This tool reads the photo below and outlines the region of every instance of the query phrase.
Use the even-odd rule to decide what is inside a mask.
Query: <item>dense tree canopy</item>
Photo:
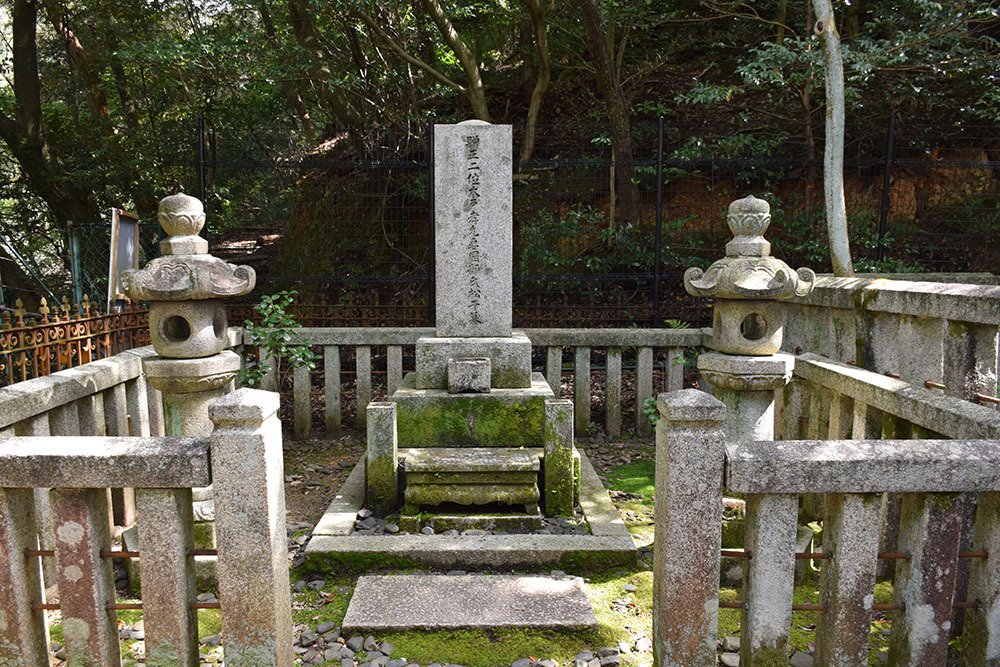
[[[531,157],[535,124],[571,124],[588,117],[604,124],[617,158],[627,163],[618,175],[619,204],[624,217],[637,215],[629,162],[634,144],[630,120],[658,115],[707,118],[737,134],[751,128],[767,128],[775,143],[794,134],[811,147],[822,133],[824,104],[822,54],[810,2],[698,0],[579,0],[573,3],[544,0],[332,0],[6,0],[1,7],[4,87],[0,91],[0,192],[3,230],[27,248],[49,248],[53,257],[62,254],[64,222],[97,221],[110,205],[151,213],[161,195],[189,180],[195,117],[207,116],[217,132],[236,138],[255,155],[299,157],[334,136],[336,127],[391,127],[403,132],[427,123],[473,117],[528,126],[528,136],[519,148],[521,159]],[[900,118],[935,117],[1000,125],[998,2],[978,0],[957,1],[834,2],[842,44],[848,118],[880,122],[893,113]],[[737,150],[767,152],[768,141],[757,139]]]

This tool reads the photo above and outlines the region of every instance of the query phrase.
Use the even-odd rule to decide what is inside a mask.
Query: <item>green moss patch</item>
[[[655,485],[655,469],[653,460],[645,460],[613,468],[608,475],[608,488],[640,495],[652,502]]]

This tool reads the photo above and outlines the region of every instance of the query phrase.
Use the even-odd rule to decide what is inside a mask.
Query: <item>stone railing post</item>
[[[655,524],[653,629],[655,658],[659,667],[714,667],[717,661],[716,642],[718,620],[723,478],[725,447],[723,430],[726,408],[720,401],[698,390],[687,389],[659,395],[657,402],[660,418],[656,428]]]
[[[42,587],[37,560],[24,558],[25,549],[36,549],[35,505],[32,489],[0,489],[0,562],[5,563],[0,569],[0,606],[4,622],[0,624],[0,665],[48,665],[48,642],[45,612],[31,609],[34,604],[42,602]]]
[[[209,406],[209,415],[216,428],[211,436],[213,485],[215,497],[219,587],[226,665],[238,667],[268,665],[289,666],[293,664],[290,590],[287,557],[281,426],[277,413],[280,399],[276,393],[241,388]]]
[[[545,493],[544,509],[548,516],[572,516],[574,500],[574,443],[573,402],[568,399],[545,399],[544,457]]]
[[[365,470],[366,474],[366,496],[369,509],[381,516],[390,512],[397,506],[398,486],[398,473],[397,404],[392,402],[374,402],[367,405],[367,449]]]

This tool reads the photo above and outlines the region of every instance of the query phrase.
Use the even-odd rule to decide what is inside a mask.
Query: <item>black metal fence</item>
[[[633,124],[633,163],[616,159],[606,130],[599,127],[539,127],[534,154],[514,164],[515,325],[522,326],[661,326],[673,320],[702,323],[709,319],[706,303],[688,298],[680,282],[684,269],[720,258],[729,235],[724,215],[730,200],[752,193],[770,200],[772,253],[797,266],[829,271],[822,189],[822,141],[775,130],[720,130],[707,124],[680,126],[662,118]],[[202,120],[188,191],[205,198],[213,253],[257,268],[259,293],[294,287],[329,313],[330,323],[420,325],[433,323],[433,202],[429,148],[433,139],[432,123],[412,128],[328,131],[322,144],[306,152],[276,157],[251,139],[214,133]],[[996,270],[1000,260],[1000,128],[980,125],[914,126],[891,122],[882,128],[860,123],[847,131],[845,181],[853,255],[859,270],[883,272]],[[627,212],[621,177],[624,169],[639,205]],[[521,148],[524,128],[515,126],[515,159]]]

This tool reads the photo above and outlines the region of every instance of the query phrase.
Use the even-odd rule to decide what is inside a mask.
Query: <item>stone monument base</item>
[[[419,389],[446,389],[448,385],[448,359],[463,358],[486,358],[490,360],[491,368],[490,386],[494,389],[509,388],[530,388],[534,385],[531,370],[531,342],[524,333],[516,331],[509,337],[420,337],[416,343],[416,373],[414,388]]]
[[[420,389],[416,387],[417,373],[408,373],[390,399],[398,408],[397,432],[399,448],[434,447],[485,447],[494,448],[541,447],[544,441],[545,400],[555,397],[541,373],[532,373],[529,388],[492,389],[489,393],[450,394],[446,389]]]

